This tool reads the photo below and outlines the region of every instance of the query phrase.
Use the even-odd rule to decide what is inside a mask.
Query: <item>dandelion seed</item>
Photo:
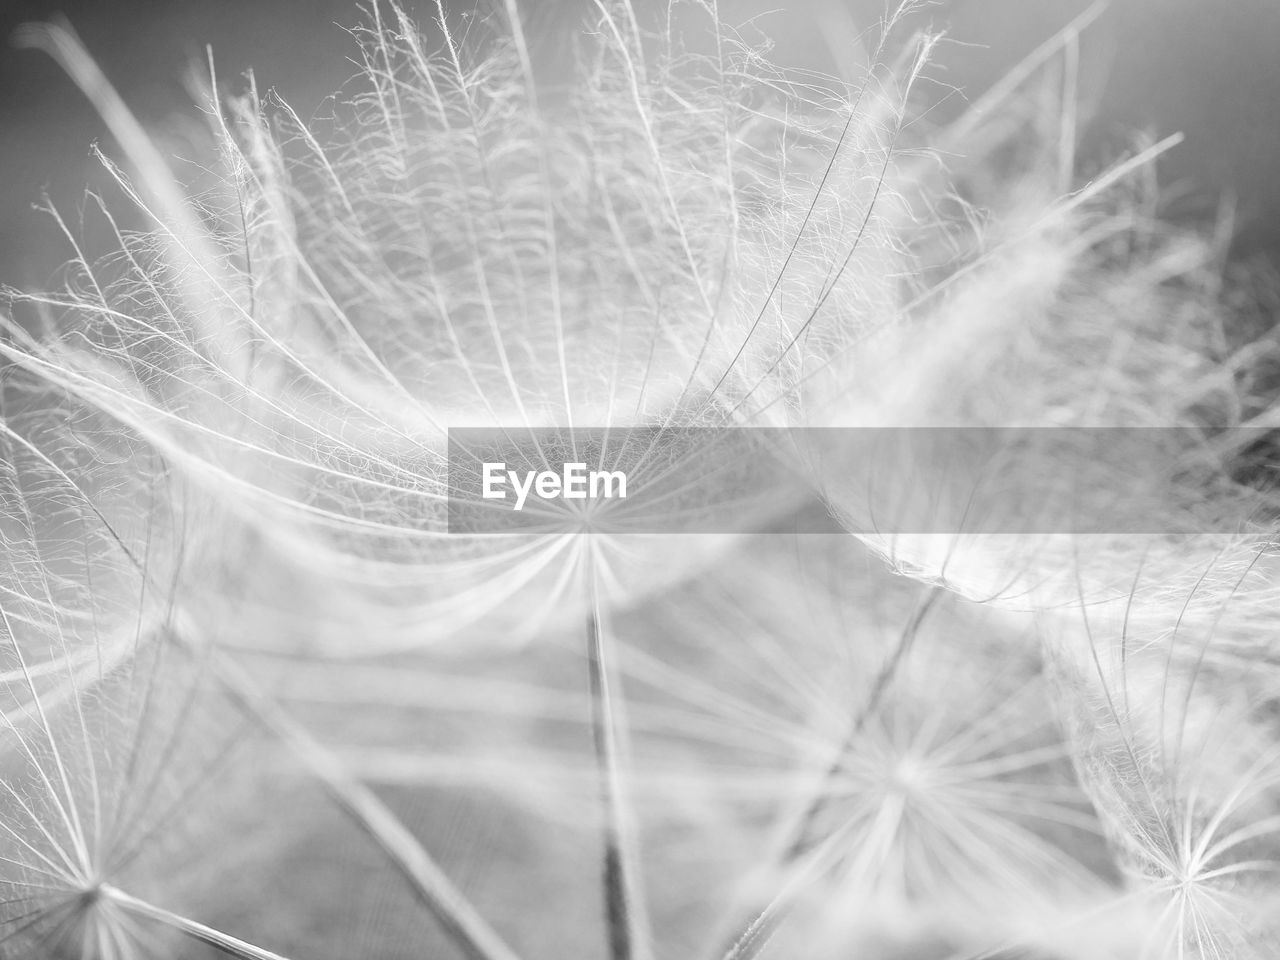
[[[274,94],[223,99],[210,63],[214,187],[191,197],[67,27],[26,31],[65,66],[111,127],[126,166],[99,153],[118,197],[90,196],[87,211],[113,242],[103,258],[51,207],[72,258],[60,290],[8,294],[3,377],[23,402],[4,409],[0,513],[4,774],[0,797],[0,947],[108,959],[195,941],[244,959],[278,954],[167,907],[169,877],[232,852],[182,853],[193,794],[216,787],[256,822],[280,792],[329,810],[297,831],[355,828],[387,917],[475,960],[508,960],[532,946],[629,960],[681,953],[745,960],[771,952],[938,950],[980,956],[1085,943],[1098,955],[1263,956],[1273,939],[1274,730],[1241,689],[1272,699],[1269,640],[1274,599],[1274,496],[1257,478],[1268,449],[1238,439],[1273,415],[1267,341],[1235,319],[1214,275],[1212,242],[1149,222],[1139,180],[1178,137],[1143,145],[1075,190],[1077,48],[1091,8],[952,124],[933,130],[926,91],[941,37],[912,29],[908,2],[869,37],[866,68],[840,82],[771,67],[750,28],[730,29],[715,4],[693,4],[654,34],[624,0],[595,2],[575,50],[572,88],[547,88],[535,70],[518,3],[456,25],[437,2],[434,41],[394,5],[375,4],[354,34],[361,69],[327,125],[304,121]],[[1160,534],[895,530],[904,515],[985,495],[925,459],[849,465],[805,443],[806,431],[930,427],[1173,427],[1191,466],[1150,502]],[[634,536],[644,510],[622,504],[593,532],[557,527],[571,511],[529,510],[546,528],[497,535],[451,530],[451,442],[479,427],[499,431],[537,470],[571,463],[669,480],[659,518],[728,508],[720,535]],[[776,427],[834,520],[818,547],[774,534],[799,519],[797,502],[742,492],[743,468],[697,473],[708,452],[669,439],[697,428],[718,453],[751,427]],[[407,807],[445,794],[477,822],[519,814],[524,856],[573,868],[562,890],[486,863],[436,861]],[[1126,476],[1122,464],[1061,440],[1049,465],[1085,465],[1102,487]],[[274,879],[289,870],[289,834],[272,820],[271,841],[241,854]],[[1019,96],[1043,82],[1061,122],[1027,122]],[[272,768],[259,778],[231,760],[250,737]],[[337,881],[309,910],[352,910],[351,885]],[[1068,736],[1057,730],[1040,658],[1050,661]],[[1044,506],[1041,488],[1002,501],[1015,512]],[[113,212],[121,199],[147,226],[128,233]],[[279,922],[269,942],[312,943]],[[480,894],[469,898],[449,876],[460,865]]]

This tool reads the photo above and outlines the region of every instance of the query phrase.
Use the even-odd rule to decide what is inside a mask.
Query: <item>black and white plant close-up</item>
[[[1260,52],[1280,57],[1280,11],[1242,1],[1193,17],[1182,3],[1044,4],[802,1],[789,10],[717,0],[373,0],[363,5],[238,3],[175,28],[169,4],[121,3],[119,30],[173,72],[166,110],[131,80],[102,12],[19,4],[0,75],[25,96],[0,94],[0,152],[7,153],[0,258],[0,957],[99,960],[144,958],[561,960],[1273,960],[1280,952],[1280,276],[1267,222],[1280,208],[1236,171],[1280,163],[1280,83]],[[1249,128],[1226,135],[1144,121],[1135,74],[1185,27],[1216,52],[1180,65],[1177,83]],[[248,69],[193,25],[218,17],[263,59]],[[75,163],[40,158],[35,131],[57,129],[64,110]],[[314,36],[328,59],[298,66]]]

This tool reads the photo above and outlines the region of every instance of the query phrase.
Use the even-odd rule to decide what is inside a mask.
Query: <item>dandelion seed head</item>
[[[161,952],[135,929],[139,918],[253,958],[264,952],[137,896],[217,890],[233,854],[274,882],[331,821],[315,814],[287,834],[217,824],[226,848],[191,854],[189,789],[224,788],[244,813],[304,796],[336,807],[409,883],[400,893],[479,957],[510,951],[484,917],[571,954],[597,932],[634,935],[639,960],[710,938],[731,960],[749,960],[772,933],[804,955],[1002,955],[1262,957],[1273,938],[1276,811],[1274,675],[1244,676],[1273,657],[1274,503],[1255,475],[1262,453],[1231,449],[1231,431],[1271,411],[1270,349],[1221,292],[1216,241],[1151,220],[1148,173],[1172,137],[1082,178],[1064,141],[1076,106],[1036,64],[952,124],[932,126],[928,85],[940,38],[890,15],[864,73],[841,84],[769,65],[764,44],[705,15],[707,50],[643,29],[626,3],[602,2],[589,13],[564,90],[548,90],[530,68],[521,23],[497,15],[423,33],[395,6],[376,5],[353,35],[359,71],[326,121],[305,121],[275,94],[211,92],[207,111],[216,157],[198,184],[181,184],[65,28],[30,34],[61,58],[103,114],[124,156],[100,156],[114,195],[89,197],[85,212],[108,237],[104,255],[51,209],[72,258],[52,292],[8,293],[4,340],[2,464],[0,882],[24,895],[54,888],[31,931],[19,906],[0,916],[0,933],[83,958]],[[921,459],[885,480],[804,451],[806,478],[831,512],[832,535],[804,545],[743,532],[792,520],[793,505],[717,488],[738,509],[722,535],[632,536],[626,514],[546,510],[552,534],[484,537],[449,532],[449,436],[460,428],[501,427],[524,439],[583,430],[803,428],[1184,427],[1207,460],[1151,503],[1164,534],[898,532],[874,524],[956,496],[954,477]],[[574,923],[531,924],[525,899],[564,891],[515,883],[485,830],[518,848],[512,860],[560,857]],[[470,864],[484,911],[469,906],[414,832],[438,831],[442,808],[483,836],[449,843],[447,865]],[[597,892],[599,846],[632,910],[624,924],[590,915],[579,890]],[[248,726],[280,742],[224,776],[218,763]],[[1102,483],[1126,474],[1064,440],[1052,453]],[[653,445],[626,463],[690,470],[692,453]],[[537,825],[516,843],[504,831],[513,811]],[[1047,48],[1073,57],[1078,25]],[[378,885],[378,909],[397,914],[398,899]],[[1047,101],[1065,118],[1046,126],[1035,113]],[[120,228],[121,203],[146,225]]]

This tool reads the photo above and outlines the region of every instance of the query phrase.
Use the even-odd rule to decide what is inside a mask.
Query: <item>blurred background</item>
[[[304,117],[323,109],[323,99],[354,74],[353,41],[343,28],[361,21],[361,5],[349,0],[108,0],[74,3],[47,0],[0,0],[0,282],[41,286],[66,252],[50,220],[30,208],[46,190],[61,208],[72,209],[97,174],[87,148],[105,134],[103,126],[69,80],[42,52],[17,48],[8,40],[21,23],[65,15],[145,125],[170,131],[165,142],[177,159],[196,159],[194,143],[184,158],[182,130],[196,123],[190,79],[212,45],[222,86],[235,86],[251,66],[261,89],[275,87]],[[1224,198],[1236,202],[1239,233],[1232,253],[1280,262],[1280,7],[1278,0],[1113,0],[1086,35],[1080,87],[1095,109],[1084,152],[1136,127],[1162,135],[1182,130],[1188,140],[1161,161],[1160,173],[1178,215],[1211,216]],[[938,76],[974,97],[1029,51],[1087,7],[1087,0],[939,0],[920,15],[948,31],[951,42],[940,52]],[[732,24],[752,19],[776,40],[775,60],[835,73],[841,52],[837,37],[868,30],[884,12],[881,0],[720,0],[721,16]],[[521,0],[539,35],[566,31],[591,8],[590,0]],[[405,0],[405,5],[425,27],[435,17],[435,0]],[[449,0],[450,15],[476,9],[477,0]],[[478,0],[482,11],[501,5],[494,0]]]

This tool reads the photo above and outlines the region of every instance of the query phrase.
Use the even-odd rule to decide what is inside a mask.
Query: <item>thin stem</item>
[[[333,752],[317,741],[295,720],[254,685],[248,676],[225,656],[217,661],[218,676],[228,691],[270,731],[282,740],[320,781],[331,797],[385,854],[408,881],[418,899],[469,960],[520,960],[517,956],[451,881],[418,839],[368,786],[350,774]]]
[[[804,806],[783,832],[784,842],[777,864],[781,868],[794,867],[804,859],[811,829],[825,808],[830,786],[840,773],[846,757],[871,716],[878,707],[906,656],[913,647],[923,622],[942,594],[941,588],[933,587],[902,630],[892,653],[873,681],[867,701],[858,712]],[[756,910],[750,922],[727,944],[718,951],[723,960],[751,960],[761,952],[788,914],[794,902],[794,895],[805,880],[810,879],[815,864],[806,864],[786,890],[762,909]]]
[[[768,943],[788,913],[787,905],[791,902],[791,896],[777,898],[756,915],[725,953],[725,960],[740,960],[757,956]]]
[[[824,807],[829,785],[837,778],[846,757],[872,715],[879,706],[906,656],[912,648],[923,622],[942,594],[941,588],[933,587],[904,627],[891,655],[876,676],[866,703],[858,712],[841,742],[835,757],[826,770],[808,804],[789,832],[784,857],[785,862],[792,862],[803,852],[809,831]]]
[[[613,696],[607,647],[602,629],[602,619],[595,587],[593,567],[588,557],[586,568],[587,613],[586,620],[586,646],[591,713],[591,727],[602,816],[603,874],[602,874],[610,960],[645,960],[650,954],[643,898],[639,885],[639,872],[631,852],[621,757],[622,717],[621,706]]]
[[[283,956],[252,944],[132,896],[112,886],[105,884],[98,888],[98,895],[133,915],[161,924],[177,931],[192,939],[211,946],[228,955],[243,960],[287,960]]]

